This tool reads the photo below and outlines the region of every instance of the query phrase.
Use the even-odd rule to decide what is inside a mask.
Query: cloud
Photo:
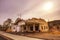
[[[32,17],[40,17],[45,19],[48,19],[48,18],[51,19],[50,15],[52,15],[52,17],[54,17],[55,18],[55,16],[57,17],[57,16],[59,17],[59,14],[58,13],[60,13],[59,7],[60,8],[59,6],[60,0],[49,0],[49,1],[52,1],[55,2],[56,7],[55,7],[54,12],[51,13],[51,14],[49,14],[47,13],[47,14],[45,12],[42,11],[41,7],[43,3],[46,2],[46,0],[0,0],[0,15],[1,17],[0,17],[1,24],[5,19],[10,18],[14,20],[17,18],[19,13],[21,13],[23,19],[24,18],[24,19],[27,18],[28,19],[28,18],[32,18]],[[47,16],[47,17],[44,17],[44,16]],[[57,19],[59,19],[58,17]],[[54,15],[56,15],[54,16]],[[59,12],[58,12],[59,11]],[[50,18],[49,17],[50,17]]]

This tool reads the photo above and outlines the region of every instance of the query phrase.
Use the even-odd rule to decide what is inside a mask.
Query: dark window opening
[[[26,30],[26,27],[24,27],[24,30]]]
[[[43,29],[43,26],[41,26],[41,29]]]

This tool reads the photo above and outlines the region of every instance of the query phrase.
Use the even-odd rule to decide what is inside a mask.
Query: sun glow
[[[52,9],[53,7],[53,3],[51,2],[47,2],[43,4],[42,8],[44,11],[48,11]]]

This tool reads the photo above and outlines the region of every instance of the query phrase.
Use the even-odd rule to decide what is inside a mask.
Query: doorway
[[[38,31],[39,31],[39,24],[35,24],[35,30]]]
[[[33,31],[33,25],[30,25],[30,30]]]

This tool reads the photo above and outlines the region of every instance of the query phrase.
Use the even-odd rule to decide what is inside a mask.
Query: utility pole
[[[19,13],[18,16],[18,18],[21,18],[21,13]]]
[[[20,14],[20,19],[21,17],[21,12]]]
[[[18,8],[19,11],[17,15],[19,19],[20,17],[21,19],[22,8]]]
[[[49,18],[48,21],[49,23]]]

